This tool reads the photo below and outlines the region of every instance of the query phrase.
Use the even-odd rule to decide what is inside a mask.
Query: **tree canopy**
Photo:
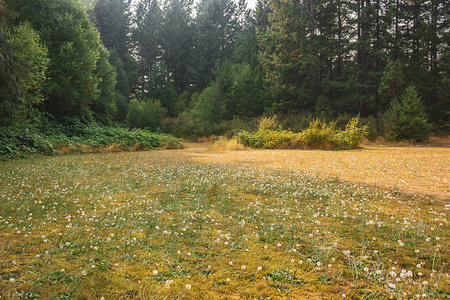
[[[407,83],[416,86],[417,96],[422,99],[425,114],[436,125],[446,129],[449,114],[449,2],[442,0],[301,0],[258,0],[255,9],[247,9],[245,0],[201,0],[196,4],[191,0],[83,0],[0,0],[0,38],[1,88],[2,124],[7,125],[35,112],[50,114],[57,118],[74,117],[84,119],[94,118],[103,123],[126,121],[130,100],[135,98],[140,101],[159,100],[169,117],[176,117],[182,113],[200,122],[214,123],[239,117],[248,118],[267,113],[299,114],[304,113],[350,114],[380,118],[404,92]]]

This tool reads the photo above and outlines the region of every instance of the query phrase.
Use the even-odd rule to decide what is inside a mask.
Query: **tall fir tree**
[[[193,31],[192,8],[193,4],[192,0],[167,0],[164,7],[160,38],[162,54],[162,59],[165,63],[170,74],[170,80],[178,92],[181,93],[187,89],[189,85],[189,75],[190,77],[189,67],[191,64],[191,59],[193,44]],[[169,115],[174,113],[169,109]]]
[[[126,104],[134,91],[136,86],[136,82],[138,78],[137,73],[138,66],[136,61],[131,55],[132,51],[131,36],[132,21],[131,16],[131,0],[98,0],[92,11],[92,16],[94,23],[99,31],[101,39],[106,48],[113,54],[109,56],[110,62],[116,69],[116,71],[119,76],[115,88],[118,93],[115,94],[116,104],[119,110],[122,111],[117,114],[118,120],[123,120],[126,113]]]
[[[93,10],[94,23],[100,33],[100,36],[103,43],[108,50],[116,49],[121,56],[128,54],[128,50],[130,45],[131,17],[130,6],[132,0],[98,0]]]
[[[200,91],[210,84],[215,77],[213,70],[217,61],[222,62],[231,56],[233,50],[233,46],[238,32],[239,32],[238,11],[236,4],[230,0],[201,0],[197,6],[197,13],[195,21],[195,28],[196,32],[194,40],[194,47],[192,67],[193,67],[193,82],[196,88]]]
[[[260,57],[261,63],[265,69],[271,106],[270,110],[286,113],[292,113],[311,108],[313,103],[313,99],[309,85],[314,83],[314,78],[316,74],[314,69],[315,59],[308,40],[315,31],[314,27],[315,21],[304,2],[300,2],[291,0],[274,0],[271,4],[273,11],[269,17],[270,24],[265,33],[259,34],[259,42],[264,49]]]
[[[162,11],[159,2],[156,0],[142,0],[137,4],[136,13],[134,21],[135,26],[132,31],[132,38],[139,66],[139,80],[137,92],[140,93],[145,92],[145,87],[149,80],[153,70],[161,56],[162,52],[160,45],[160,40],[161,26],[163,18]]]

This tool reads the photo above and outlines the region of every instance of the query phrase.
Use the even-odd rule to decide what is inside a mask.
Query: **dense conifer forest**
[[[251,129],[258,117],[277,115],[283,126],[299,132],[316,118],[329,122],[343,120],[359,115],[363,123],[369,125],[369,137],[383,136],[396,140],[423,140],[431,132],[449,132],[450,104],[449,1],[439,0],[258,0],[255,9],[248,9],[245,0],[201,0],[197,2],[190,0],[0,0],[0,121],[2,143],[11,145],[12,140],[29,139],[32,133],[54,137],[61,133],[68,138],[106,128],[145,129],[156,133],[169,133],[179,137],[195,137],[222,134],[240,129]],[[4,153],[15,149],[5,146],[0,150]]]

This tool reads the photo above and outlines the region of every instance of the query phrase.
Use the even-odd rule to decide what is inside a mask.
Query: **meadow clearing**
[[[247,150],[241,151],[219,150],[200,144],[177,150],[160,150],[140,152],[103,153],[43,157],[0,162],[0,298],[6,299],[315,299],[450,299],[449,241],[450,177],[450,148],[372,147],[349,151]]]

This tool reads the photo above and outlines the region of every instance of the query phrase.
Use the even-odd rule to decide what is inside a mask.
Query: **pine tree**
[[[93,9],[92,13],[93,17],[93,21],[100,33],[101,40],[105,46],[113,55],[110,56],[110,63],[114,66],[119,77],[115,88],[121,95],[115,97],[119,104],[118,105],[119,112],[118,116],[119,120],[123,119],[127,112],[126,111],[127,102],[135,88],[138,77],[137,74],[138,65],[134,58],[130,55],[131,51],[131,14],[130,10],[131,0],[98,0]]]
[[[276,0],[272,2],[273,13],[269,17],[270,24],[265,33],[259,35],[259,41],[264,50],[261,54],[260,60],[262,65],[265,69],[269,93],[268,95],[271,99],[271,109],[275,111],[292,113],[311,108],[313,101],[308,85],[315,82],[315,58],[308,43],[307,38],[314,34],[314,22],[310,17],[311,15],[303,1],[301,2],[290,0]]]
[[[134,21],[135,27],[132,32],[132,37],[139,65],[139,83],[138,92],[145,92],[144,88],[148,81],[155,65],[156,65],[162,54],[160,43],[160,36],[162,20],[162,12],[159,4],[157,0],[141,0],[138,4]]]
[[[426,139],[430,128],[428,124],[424,107],[418,94],[416,89],[413,85],[409,85],[406,89],[402,96],[397,100],[393,102],[391,108],[386,113],[386,121],[388,129],[388,138],[395,141],[410,140],[421,142]]]
[[[170,81],[172,81],[175,88],[180,93],[187,89],[189,82],[189,66],[191,62],[191,58],[193,45],[193,20],[191,19],[192,11],[192,0],[167,0],[164,7],[163,18],[161,29],[160,38],[162,54],[162,59],[165,63],[170,74]],[[169,115],[173,112],[169,110]]]
[[[170,73],[164,61],[161,61],[153,66],[152,72],[151,72],[148,80],[142,92],[138,94],[138,98],[141,100],[153,99],[161,101],[162,106],[165,108],[169,116],[175,116],[175,106],[177,99],[177,93],[175,88],[173,84],[170,80]]]
[[[239,31],[238,22],[238,11],[236,5],[232,0],[201,0],[197,7],[197,15],[195,21],[195,27],[196,33],[194,41],[194,47],[192,67],[194,75],[193,82],[198,90],[204,89],[215,77],[213,71],[217,61],[222,62],[231,56],[234,42]]]
[[[116,49],[121,56],[128,53],[130,41],[131,21],[130,14],[131,16],[130,8],[131,0],[99,0],[94,7],[93,12],[94,22],[100,33],[101,39],[103,43],[108,50]]]
[[[380,98],[377,108],[379,112],[385,111],[392,101],[396,99],[403,93],[405,86],[404,75],[399,62],[395,61],[396,62],[391,62],[387,65],[380,83],[378,91]]]

